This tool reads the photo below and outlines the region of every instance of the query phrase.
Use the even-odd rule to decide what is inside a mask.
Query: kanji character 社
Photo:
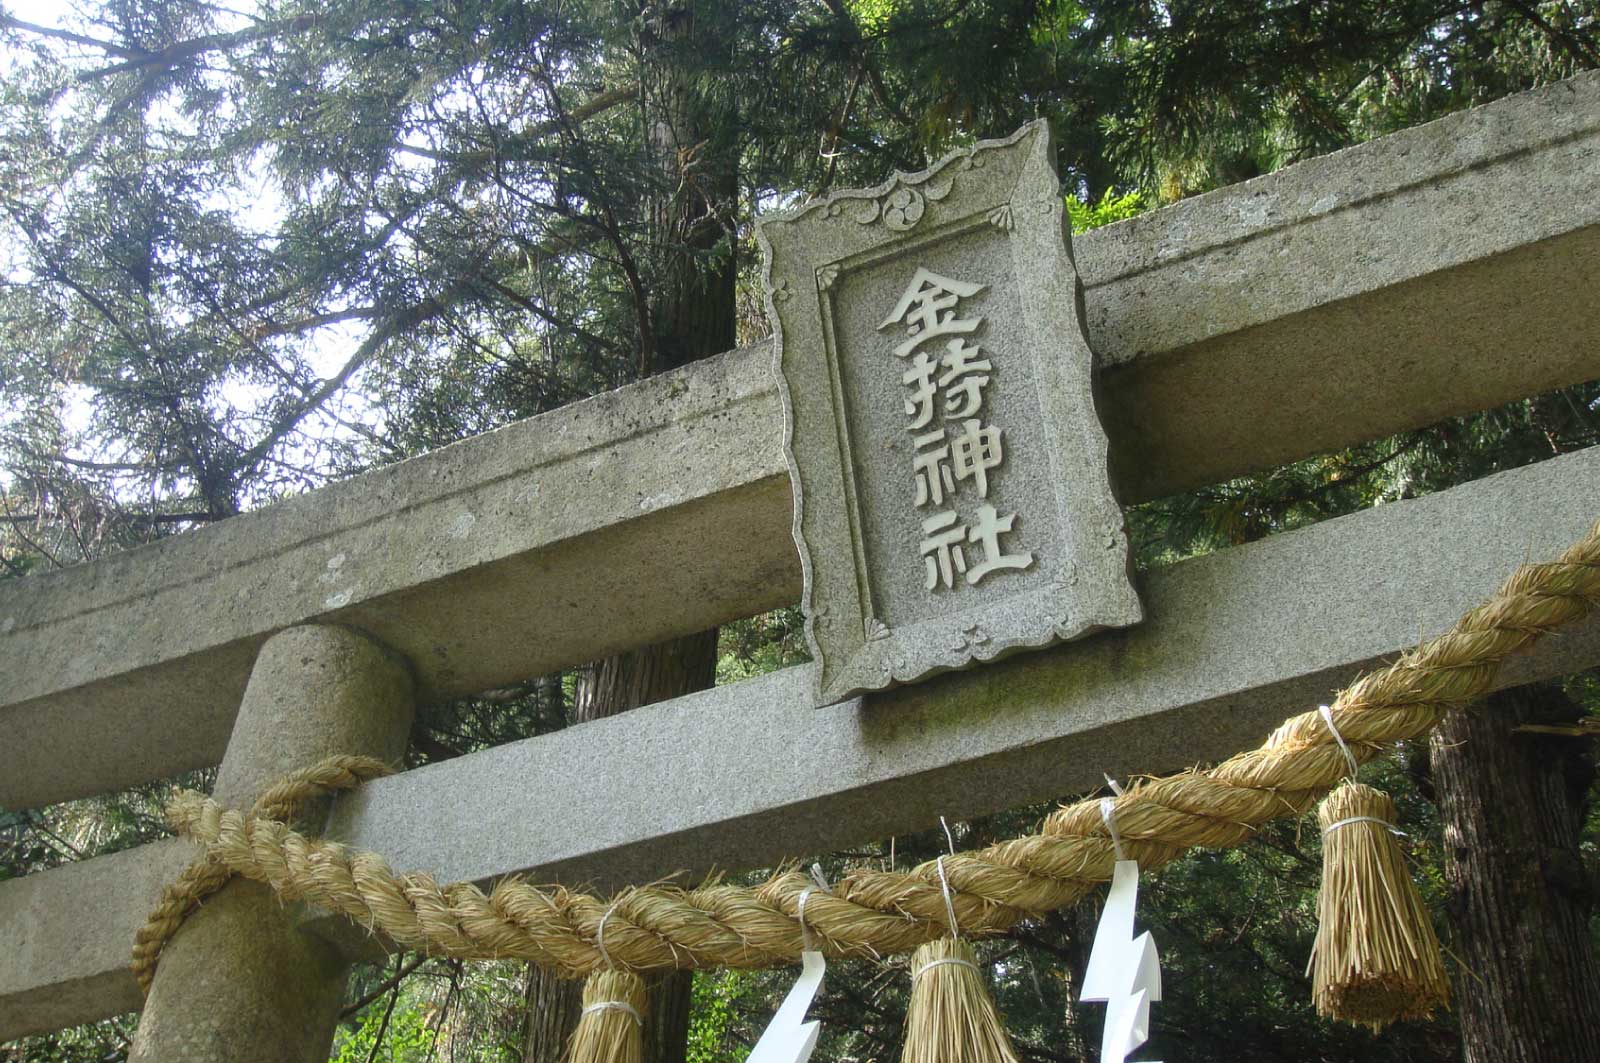
[[[965,420],[962,431],[950,442],[952,463],[956,480],[973,479],[981,496],[987,496],[987,470],[999,467],[1003,461],[1002,430],[982,423],[978,418]]]
[[[947,353],[939,361],[945,370],[936,383],[944,390],[945,410],[948,417],[959,418],[972,416],[981,408],[983,388],[989,383],[992,365],[988,359],[981,357],[981,348],[976,345],[969,346],[964,339],[957,338],[947,343]]]
[[[1016,514],[1008,514],[1001,519],[992,505],[985,503],[978,507],[978,522],[969,529],[967,537],[970,543],[981,543],[984,551],[984,560],[966,571],[967,584],[975,584],[990,572],[1003,569],[1025,570],[1035,561],[1031,551],[1020,554],[1002,554],[998,539],[1000,534],[1010,533]]]
[[[959,299],[972,296],[984,289],[985,285],[967,283],[946,278],[920,267],[892,312],[879,326],[879,330],[903,324],[909,339],[898,346],[894,352],[897,357],[906,357],[921,343],[934,336],[954,333],[967,334],[975,330],[983,318],[960,318],[956,306]]]
[[[942,504],[946,492],[954,493],[955,486],[950,465],[950,448],[945,442],[945,431],[942,429],[913,438],[916,451],[913,464],[916,477],[916,496],[914,505],[920,507],[931,502],[936,505]]]
[[[955,510],[945,510],[923,521],[922,528],[924,535],[920,548],[925,565],[926,589],[932,591],[942,584],[947,589],[953,589],[956,572],[966,572],[966,560],[962,540],[967,537],[967,528],[958,522]]]

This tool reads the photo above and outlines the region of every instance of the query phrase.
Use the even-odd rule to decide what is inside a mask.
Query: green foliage
[[[1374,505],[1411,498],[1600,442],[1600,382],[1592,382],[1283,466],[1257,476],[1241,478],[1130,508],[1128,515],[1138,565],[1151,566],[1250,541]]]
[[[22,1038],[0,1045],[0,1060],[4,1063],[104,1063],[108,1060],[126,1059],[137,1016],[123,1016],[118,1018],[67,1029],[50,1034]]]
[[[494,962],[469,965],[435,959],[414,966],[402,955],[398,961],[404,969],[395,966],[359,968],[352,974],[348,995],[366,1003],[342,1021],[336,1033],[331,1063],[364,1063],[368,1058],[405,1063],[450,1059],[460,1063],[515,1063],[520,1057],[522,963]],[[405,975],[395,984],[396,974]]]
[[[0,261],[0,575],[14,577],[136,544],[612,388],[638,377],[654,293],[684,254],[706,273],[732,259],[743,281],[741,340],[762,333],[750,221],[758,207],[918,168],[948,149],[1043,116],[1052,122],[1074,231],[1122,221],[1157,205],[1598,65],[1600,3],[1466,4],[1217,0],[1138,5],[1041,0],[713,0],[695,5],[694,32],[663,41],[660,6],[473,0],[444,3],[272,0],[240,12],[201,0],[121,0],[88,6],[69,26],[103,47],[0,24]],[[1302,972],[1314,920],[1316,833],[1284,822],[1239,851],[1191,855],[1149,880],[1141,913],[1160,941],[1170,992],[1155,1013],[1155,1057],[1192,1060],[1445,1060],[1457,1054],[1450,1021],[1406,1026],[1379,1039],[1315,1020]],[[1141,566],[1167,563],[1600,442],[1600,389],[1592,384],[1139,506],[1129,513]],[[1095,914],[1088,906],[1029,922],[981,949],[998,1000],[1029,1063],[1089,1061],[1101,1011],[1073,1003]],[[515,966],[429,964],[403,982],[376,1059],[515,1059],[519,978]],[[160,831],[156,788],[0,819],[0,879],[149,839]],[[412,759],[438,759],[566,726],[573,694],[571,674],[532,681],[422,712]],[[825,1020],[819,1060],[896,1058],[908,981],[903,962],[834,964],[814,1015]],[[696,1063],[731,1063],[745,1054],[794,977],[784,970],[697,976],[689,1056]],[[789,609],[723,627],[718,682],[733,682],[807,659],[799,612]],[[1400,802],[1420,880],[1434,902],[1443,895],[1437,825],[1400,755],[1367,768]],[[82,1062],[125,1055],[128,1023],[102,1023],[0,1049],[0,1057]],[[663,167],[649,120],[666,96],[691,98],[716,117],[705,143]],[[824,858],[830,873],[857,861],[902,867],[943,850],[936,831]],[[388,998],[382,995],[341,1029],[335,1059],[370,1058]],[[957,826],[962,846],[1028,830],[1047,809],[1037,806]],[[665,226],[659,203],[685,193],[716,237],[693,245]],[[707,160],[737,159],[737,194],[714,193]],[[1570,684],[1593,713],[1600,691],[1590,675]],[[355,975],[353,995],[371,993],[384,971]],[[576,111],[612,94],[616,100],[579,122]]]
[[[764,615],[723,625],[719,633],[719,659],[717,671],[717,684],[722,685],[805,662],[810,659],[804,640],[803,617],[799,607],[788,607]]]
[[[0,485],[7,512],[36,518],[0,524],[0,559],[8,576],[138,543],[624,383],[639,373],[652,289],[685,254],[707,271],[734,257],[753,307],[749,219],[757,205],[918,167],[946,149],[1044,115],[1055,129],[1079,228],[1596,65],[1596,2],[1520,5],[1212,0],[1150,6],[1039,0],[701,1],[689,35],[663,38],[652,17],[603,5],[485,0],[395,7],[364,0],[266,2],[247,15],[224,5],[131,0],[68,19],[76,40],[11,25],[0,28],[10,67],[0,91],[0,241],[8,278],[0,297]],[[712,121],[706,143],[663,168],[644,116],[666,91],[647,74],[662,61]],[[665,195],[694,197],[717,239],[686,244],[651,205]],[[738,159],[736,198],[709,192],[706,153]],[[757,313],[744,314],[745,339],[764,327]]]
[[[1113,188],[1107,188],[1098,200],[1090,203],[1071,196],[1066,197],[1067,210],[1073,232],[1083,232],[1134,217],[1149,209],[1142,194],[1136,190],[1120,194]]]
[[[208,789],[215,771],[209,770],[152,782],[128,790],[65,802],[43,808],[0,812],[0,881],[34,873],[65,863],[117,852],[155,839],[164,835],[163,803],[175,787]]]
[[[693,980],[690,1024],[686,1052],[687,1063],[742,1063],[751,1048],[734,1036],[739,1004],[751,997],[756,986],[755,977],[749,972],[730,970],[697,971]]]
[[[384,1063],[427,1063],[432,1059],[437,1035],[419,1009],[396,1007],[390,1013],[381,1007],[371,1008],[355,1030],[340,1029],[336,1036],[330,1063],[369,1063],[372,1059]]]
[[[1190,0],[1165,5],[1100,5],[1094,31],[1123,66],[1120,90],[1102,117],[1108,148],[1128,178],[1164,202],[1266,173],[1277,167],[1600,65],[1593,29],[1600,7],[1591,2],[1542,4],[1439,4],[1421,0],[1364,0],[1311,4],[1285,0]]]

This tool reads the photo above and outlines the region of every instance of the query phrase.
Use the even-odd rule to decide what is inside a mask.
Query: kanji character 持
[[[905,403],[905,413],[913,419],[908,428],[913,431],[926,427],[933,416],[936,391],[934,376],[937,367],[926,352],[918,352],[907,371],[902,375],[902,383],[911,386],[915,389]]]
[[[978,412],[982,403],[982,390],[990,380],[988,373],[992,368],[990,361],[980,356],[983,351],[976,345],[968,345],[964,339],[958,338],[947,343],[947,353],[939,361],[945,370],[937,381],[939,387],[944,389],[945,409],[947,416],[954,418],[968,417]]]

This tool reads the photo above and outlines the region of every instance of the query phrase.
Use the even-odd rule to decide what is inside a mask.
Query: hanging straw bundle
[[[569,1045],[566,1060],[570,1063],[642,1063],[644,1054],[642,1031],[646,1001],[646,989],[643,979],[633,972],[620,970],[603,970],[590,975],[584,987],[580,1020]]]
[[[1434,929],[1392,832],[1396,809],[1388,794],[1353,781],[1336,789],[1320,804],[1319,819],[1323,832],[1324,869],[1318,905],[1319,928],[1312,955],[1314,1001],[1319,1014],[1379,1030],[1398,1019],[1424,1018],[1449,1002],[1449,990]]]
[[[961,939],[951,889],[941,855],[936,864],[951,936],[923,944],[914,952],[911,964],[913,987],[908,1005],[902,1063],[1019,1063],[986,987],[972,945]],[[943,816],[939,817],[952,852],[955,844]]]
[[[926,943],[918,948],[912,957],[913,987],[908,1007],[902,1063],[1017,1063],[1017,1057],[984,982],[971,944],[961,939],[948,938]]]

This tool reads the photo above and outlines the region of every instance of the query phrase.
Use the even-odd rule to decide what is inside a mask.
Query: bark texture
[[[649,202],[651,272],[650,323],[653,356],[641,375],[669,370],[735,347],[736,326],[735,263],[731,234],[737,199],[738,125],[729,99],[718,97],[714,79],[705,78],[703,64],[719,54],[718,27],[726,26],[727,16],[697,21],[695,2],[668,0],[639,7],[641,82],[648,147],[660,183]],[[713,686],[717,659],[717,630],[713,629],[597,661],[580,676],[572,713],[575,724],[597,719]],[[523,1063],[556,1063],[576,1027],[582,987],[530,968],[527,999],[530,1010],[548,1006],[549,1018],[530,1015]],[[693,974],[680,971],[651,981],[645,1037],[645,1063],[685,1063]]]
[[[536,965],[530,964],[525,992],[525,1019],[522,1056],[524,1063],[560,1063],[579,1020],[581,1009],[582,984],[580,980],[560,978]]]
[[[729,13],[711,10],[716,4],[678,1],[647,6],[642,12],[640,44],[646,63],[641,83],[645,96],[648,144],[661,185],[651,202],[651,244],[655,267],[651,306],[655,358],[651,372],[669,370],[735,347],[736,311],[733,220],[737,202],[738,125],[731,101],[720,94],[715,78],[707,77],[703,64],[713,63],[727,44],[717,39]],[[697,5],[708,10],[697,20]]]
[[[591,665],[580,677],[576,692],[573,713],[574,723],[588,722],[710,687],[714,683],[717,646],[717,628],[667,641],[604,659]]]
[[[573,723],[580,724],[713,686],[717,656],[717,630],[710,630],[597,661],[580,674],[573,707]],[[530,964],[525,999],[528,1011],[523,1048],[523,1063],[559,1063],[578,1021],[581,1008],[581,981],[561,978]],[[649,1012],[644,1030],[646,1063],[685,1063],[693,973],[684,970],[649,981]]]
[[[528,964],[524,998],[522,1063],[560,1063],[581,1015],[582,984],[579,980],[562,978],[534,964]],[[539,685],[540,695],[562,720],[571,720],[559,674],[541,678]]]
[[[1579,836],[1595,766],[1587,739],[1515,732],[1519,724],[1569,722],[1582,713],[1557,687],[1538,685],[1494,694],[1481,706],[1452,713],[1430,738],[1431,777],[1444,830],[1446,879],[1457,954],[1468,970],[1458,974],[1455,984],[1465,1063],[1589,1063],[1600,1060],[1600,972],[1588,925],[1595,897],[1578,850]]]

